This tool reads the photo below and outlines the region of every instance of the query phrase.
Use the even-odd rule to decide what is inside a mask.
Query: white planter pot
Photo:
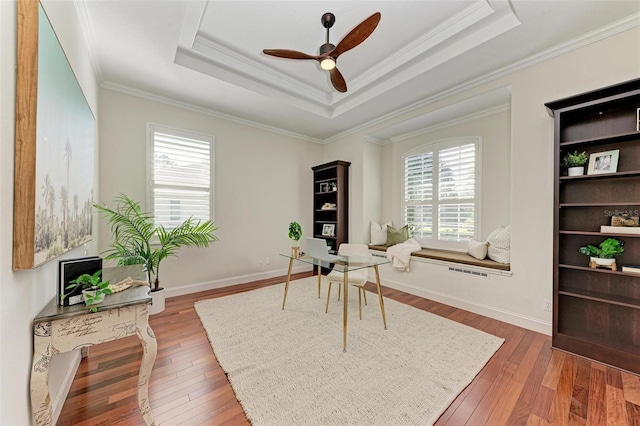
[[[615,259],[606,259],[594,257],[590,257],[591,262],[595,262],[597,265],[606,266],[610,266],[614,263]]]
[[[577,167],[569,167],[568,170],[568,176],[579,176],[584,174],[584,166],[579,166]]]
[[[152,304],[149,310],[149,314],[152,315],[159,313],[165,310],[165,290],[164,288],[157,291],[151,291],[150,294],[152,298]]]
[[[86,289],[88,290],[82,290],[83,297],[85,301],[87,300],[87,296],[89,296],[93,297],[95,294],[95,290],[90,290]],[[105,295],[103,292],[99,297],[95,299],[91,305],[94,305],[100,303],[104,300]]]

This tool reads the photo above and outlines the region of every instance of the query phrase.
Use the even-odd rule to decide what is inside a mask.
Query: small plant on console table
[[[299,253],[299,241],[302,236],[302,229],[299,223],[294,221],[289,224],[288,233],[289,238],[293,241],[292,250],[292,257],[298,257]]]
[[[74,289],[78,287],[82,287],[82,292],[86,306],[90,306],[90,312],[97,312],[97,308],[95,305],[102,302],[105,295],[112,294],[112,290],[109,288],[110,282],[108,281],[102,281],[101,276],[102,271],[100,270],[92,274],[84,274],[69,282],[71,283],[65,288],[68,290]],[[63,295],[62,299],[67,295]]]
[[[581,152],[576,151],[572,152],[567,152],[562,161],[562,165],[568,168],[568,176],[578,176],[584,174],[584,167],[588,160],[588,158],[585,151]]]
[[[578,251],[582,254],[590,256],[590,260],[589,267],[594,268],[601,266],[607,267],[613,270],[616,270],[615,257],[620,256],[624,251],[624,242],[615,238],[607,238],[597,246],[589,245],[580,247]]]

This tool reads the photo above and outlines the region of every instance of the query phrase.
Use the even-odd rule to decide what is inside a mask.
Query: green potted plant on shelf
[[[588,158],[585,151],[581,152],[575,151],[573,152],[567,152],[562,161],[562,165],[567,168],[568,176],[578,176],[584,174],[584,167],[588,160]]]
[[[142,211],[140,203],[131,199],[124,194],[120,194],[115,199],[116,204],[114,208],[94,203],[94,207],[106,218],[113,234],[113,241],[106,253],[106,260],[112,259],[117,261],[118,266],[140,264],[144,265],[154,301],[154,307],[160,306],[160,310],[164,309],[164,289],[160,287],[159,274],[159,267],[162,260],[172,256],[177,256],[178,250],[182,247],[205,248],[218,239],[213,233],[218,229],[211,220],[200,221],[190,217],[175,227],[170,229],[155,224],[153,215]],[[156,308],[153,313],[159,312]]]
[[[589,245],[580,247],[578,251],[582,254],[590,256],[590,267],[603,266],[609,266],[613,265],[615,261],[615,257],[620,256],[624,251],[624,242],[615,238],[607,238],[597,246]]]
[[[294,221],[289,224],[288,233],[289,238],[293,241],[292,250],[292,257],[298,257],[299,253],[299,241],[302,236],[302,229],[299,223]]]
[[[71,283],[65,288],[68,290],[72,290],[82,286],[82,292],[85,303],[86,306],[90,306],[90,312],[97,312],[97,307],[93,305],[101,303],[104,299],[105,295],[112,294],[112,290],[109,288],[110,282],[108,281],[102,281],[101,277],[102,269],[92,274],[83,274],[68,283]],[[67,295],[61,295],[62,299]]]

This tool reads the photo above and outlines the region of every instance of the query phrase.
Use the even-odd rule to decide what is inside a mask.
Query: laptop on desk
[[[312,257],[320,259],[324,261],[332,262],[339,261],[344,261],[345,257],[329,254],[329,248],[327,245],[325,240],[320,238],[307,237],[307,246],[308,254]]]

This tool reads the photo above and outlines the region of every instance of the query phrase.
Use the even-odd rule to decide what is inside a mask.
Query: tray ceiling
[[[640,24],[640,1],[468,1],[255,1],[112,1],[92,0],[79,3],[79,10],[101,83],[104,87],[233,119],[318,141],[330,140],[340,134],[456,90],[488,79],[513,67],[578,46]],[[355,26],[378,10],[383,16],[375,32],[360,45],[342,55],[337,64],[347,83],[348,91],[342,94],[334,90],[325,71],[314,61],[296,61],[265,56],[261,50],[267,48],[292,49],[315,55],[327,36],[320,20],[323,13],[333,12],[337,21],[330,31],[330,41],[335,45]]]

